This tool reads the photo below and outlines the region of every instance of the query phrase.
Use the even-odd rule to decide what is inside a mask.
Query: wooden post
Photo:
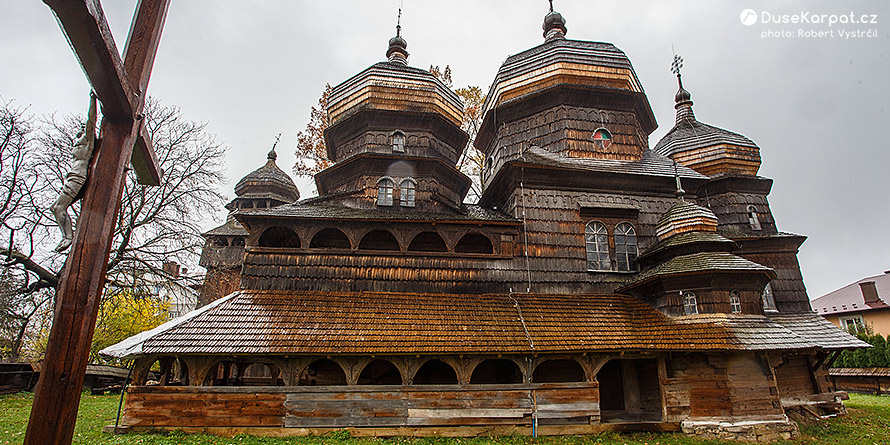
[[[98,310],[104,288],[107,262],[120,207],[126,168],[130,162],[139,138],[145,95],[169,0],[140,0],[127,44],[123,64],[119,57],[101,8],[97,0],[45,0],[55,13],[90,82],[102,103],[103,119],[100,135],[101,140],[94,158],[71,251],[61,275],[52,328],[49,336],[45,360],[37,386],[24,444],[69,444],[72,439],[82,387]],[[151,183],[160,179],[159,169],[149,141],[142,140],[138,163],[143,175],[142,182]]]

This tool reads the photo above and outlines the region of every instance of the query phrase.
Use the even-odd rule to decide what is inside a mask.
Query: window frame
[[[768,282],[764,288],[761,294],[761,303],[762,303],[764,312],[778,312],[778,310],[775,299],[774,292],[771,286],[771,282]]]
[[[749,224],[754,231],[762,231],[762,226],[760,222],[758,213],[756,208],[753,204],[746,207]]]
[[[404,132],[400,130],[396,130],[390,134],[390,140],[392,152],[401,153],[405,153],[406,149],[407,138]],[[397,143],[397,138],[401,138],[401,143]]]
[[[619,272],[637,272],[636,259],[639,255],[638,239],[635,228],[630,222],[622,221],[615,225],[612,236],[615,249],[615,270]],[[628,249],[627,239],[632,236],[633,240],[633,258],[631,258]],[[618,236],[622,236],[626,241],[620,245],[624,246],[624,252],[619,252]],[[618,234],[618,229],[623,226],[629,227],[629,233]],[[622,255],[628,269],[621,269],[621,256]]]
[[[585,225],[584,234],[587,269],[589,271],[603,272],[604,271],[609,272],[613,271],[612,264],[612,259],[609,239],[610,239],[608,228],[602,221],[596,220],[590,220]],[[595,253],[597,257],[597,265],[602,267],[602,258],[600,254],[605,253],[608,268],[591,268],[590,254]],[[600,251],[600,235],[605,235],[605,251]],[[602,233],[591,231],[591,227],[602,227]],[[591,243],[587,237],[591,235],[594,235],[594,241]],[[591,244],[595,245],[595,249],[593,252],[589,249]]]
[[[598,218],[594,217],[587,220],[585,224],[583,233],[585,256],[588,272],[635,273],[639,270],[636,260],[639,255],[639,240],[634,223],[627,219],[609,218]],[[605,235],[605,250],[599,250],[599,243],[589,242],[591,224],[596,224],[602,225],[604,232],[598,235]],[[598,258],[600,253],[605,253],[608,258],[608,263],[603,263],[602,258],[598,260],[597,268],[591,268],[591,256],[595,252]],[[625,242],[621,244],[625,252],[619,252],[619,245],[616,241],[617,237],[624,237]],[[623,255],[627,268],[620,268],[619,255]],[[628,231],[618,233],[620,227],[626,227]],[[633,236],[633,243],[627,243],[628,238]],[[595,244],[598,250],[594,251],[589,248]],[[628,251],[627,246],[632,246],[634,251]]]
[[[700,314],[697,301],[697,297],[694,292],[688,291],[681,291],[680,294],[682,299],[683,307],[683,315],[696,315]],[[691,312],[690,307],[692,310]]]
[[[738,314],[742,313],[741,293],[737,290],[730,291],[729,300],[732,315],[733,314]]]
[[[378,206],[384,206],[391,207],[394,205],[393,198],[395,186],[395,181],[390,176],[384,176],[377,180],[377,198],[376,202]]]
[[[416,194],[417,182],[412,178],[405,178],[400,182],[399,187],[400,193],[399,195],[401,207],[416,207]],[[406,188],[406,184],[411,186]]]
[[[839,322],[842,329],[848,332],[855,334],[866,332],[865,327],[865,321],[861,314],[855,314],[857,315],[845,316],[839,317]],[[854,328],[851,332],[851,325]]]

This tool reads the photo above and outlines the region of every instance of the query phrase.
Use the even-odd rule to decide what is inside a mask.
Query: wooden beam
[[[136,12],[125,47],[124,67],[128,77],[135,90],[135,94],[145,99],[144,94],[147,88],[153,65],[159,44],[162,30],[169,4],[169,0],[140,0],[136,8]]]
[[[71,252],[61,275],[52,327],[48,340],[44,364],[35,392],[35,396],[24,444],[69,444],[72,437],[97,314],[105,284],[106,266],[121,198],[124,172],[136,139],[136,127],[129,124],[116,124],[106,121],[102,126],[100,145],[92,169],[92,180],[86,190]]]
[[[45,0],[56,14],[92,85],[103,104],[103,118],[99,144],[92,163],[90,178],[86,187],[73,244],[63,270],[58,288],[52,329],[49,335],[45,361],[37,386],[24,444],[70,444],[72,438],[98,310],[105,285],[107,263],[121,202],[126,168],[131,161],[138,136],[142,128],[140,115],[169,0],[141,0],[132,24],[124,61],[133,71],[139,95],[134,94],[120,60],[98,0]],[[156,160],[149,156],[141,158],[143,170],[153,165],[157,168]],[[141,151],[151,153],[149,138],[142,136]]]
[[[155,186],[160,185],[160,181],[162,176],[162,171],[159,167],[159,162],[153,147],[150,135],[145,125],[145,120],[141,118],[134,150],[131,156],[131,163],[136,174],[138,182],[144,185]]]
[[[140,0],[137,6],[133,21],[125,48],[124,68],[135,89],[134,93],[141,98],[138,113],[141,111],[158,46],[160,41],[161,33],[169,5],[169,0]],[[139,183],[145,185],[159,185],[162,175],[156,154],[152,149],[151,140],[143,122],[140,129],[139,137],[131,161]],[[142,116],[137,114],[136,118],[141,120]]]
[[[125,70],[102,10],[97,0],[43,0],[53,11],[86,75],[102,104],[102,113],[104,118],[114,120],[131,120],[137,110],[134,104],[136,97],[127,79]]]

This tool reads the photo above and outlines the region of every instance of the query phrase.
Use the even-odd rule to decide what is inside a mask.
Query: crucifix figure
[[[52,10],[99,100],[103,117],[95,154],[89,162],[89,180],[82,189],[83,199],[80,214],[68,257],[60,276],[52,327],[48,339],[45,358],[37,386],[24,444],[70,444],[72,437],[97,314],[105,284],[107,263],[113,234],[120,209],[126,168],[131,162],[140,184],[159,185],[161,172],[146,129],[142,121],[147,87],[170,0],[139,0],[121,61],[99,0],[43,0]]]
[[[86,181],[91,157],[94,150],[96,136],[97,110],[95,92],[91,91],[88,118],[83,130],[77,134],[77,141],[72,150],[73,161],[70,171],[66,176],[59,196],[51,208],[62,234],[62,240],[55,249],[56,252],[63,252],[71,245],[73,238],[72,222],[66,210],[80,197],[79,195]]]

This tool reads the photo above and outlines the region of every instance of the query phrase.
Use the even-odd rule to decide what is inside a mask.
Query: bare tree
[[[223,166],[224,148],[205,132],[205,124],[187,121],[176,106],[164,106],[149,98],[145,108],[146,124],[164,176],[160,186],[152,187],[137,184],[134,171],[128,171],[122,195],[122,206],[114,234],[107,275],[111,285],[120,288],[133,285],[132,277],[149,273],[173,279],[163,268],[163,262],[173,260],[185,264],[194,264],[204,242],[199,224],[223,204],[223,197],[216,190],[224,181]],[[37,134],[21,144],[22,157],[29,161],[16,164],[17,157],[3,158],[3,168],[11,172],[17,164],[27,175],[20,188],[2,188],[0,197],[17,203],[11,217],[4,219],[0,251],[18,302],[33,300],[35,304],[45,304],[46,300],[34,297],[43,289],[55,290],[65,257],[51,252],[58,233],[48,206],[58,195],[71,159],[71,148],[83,121],[81,117],[62,117],[51,116],[43,121]],[[70,210],[77,216],[80,206],[77,202]],[[7,114],[18,111],[5,106]]]

